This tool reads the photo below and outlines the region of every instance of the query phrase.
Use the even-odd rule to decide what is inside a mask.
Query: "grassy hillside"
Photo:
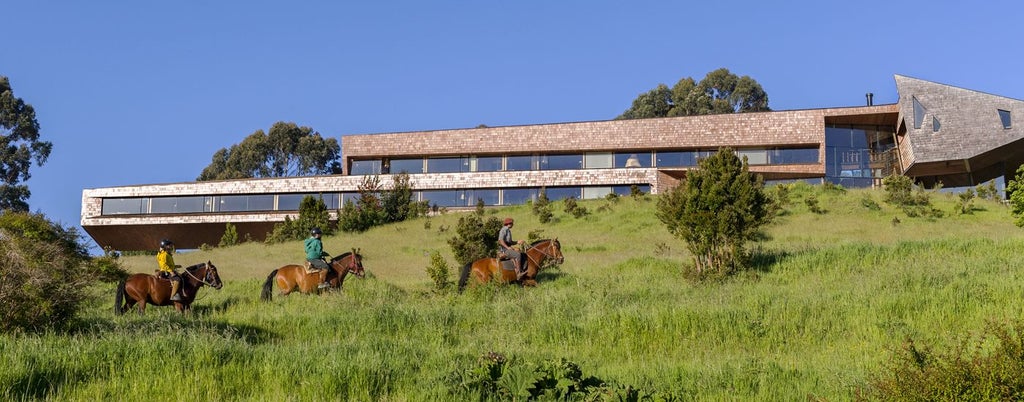
[[[182,266],[211,259],[228,283],[221,292],[203,288],[193,317],[180,318],[168,308],[150,308],[145,317],[111,315],[112,287],[97,289],[98,299],[73,334],[0,337],[0,384],[9,398],[174,400],[178,384],[188,384],[189,394],[202,399],[237,400],[256,399],[463,400],[476,394],[464,380],[481,355],[494,351],[510,358],[501,384],[510,390],[529,382],[531,369],[560,358],[576,363],[586,376],[686,400],[748,400],[851,399],[907,337],[942,346],[966,331],[980,330],[986,321],[1022,317],[1024,277],[1018,270],[1024,260],[1024,237],[1001,204],[981,201],[971,215],[952,215],[956,196],[934,195],[933,202],[948,215],[938,219],[912,218],[882,202],[883,193],[867,190],[833,192],[801,186],[762,242],[754,245],[760,260],[757,269],[721,283],[693,284],[682,279],[681,267],[689,261],[684,245],[670,236],[654,215],[654,198],[582,202],[592,213],[580,220],[564,214],[556,202],[556,222],[540,226],[524,205],[487,212],[516,218],[519,239],[534,229],[561,240],[566,263],[541,275],[538,288],[485,287],[458,294],[433,292],[426,271],[430,252],[438,250],[454,265],[446,240],[460,215],[453,213],[325,239],[325,250],[337,254],[359,246],[369,278],[348,280],[344,292],[325,295],[276,297],[270,304],[257,301],[261,284],[272,269],[302,260],[300,242],[271,246],[252,244],[176,256]],[[152,272],[154,257],[124,257],[132,272]],[[810,213],[804,199],[813,193],[826,213]]]

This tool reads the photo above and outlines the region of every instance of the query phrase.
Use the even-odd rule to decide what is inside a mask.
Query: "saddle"
[[[315,267],[307,260],[304,265],[304,268],[307,274],[317,274],[324,270],[323,269],[317,268]]]

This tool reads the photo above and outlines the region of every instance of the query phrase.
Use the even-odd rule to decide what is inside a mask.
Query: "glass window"
[[[368,175],[381,174],[381,160],[365,160],[361,161],[352,161],[352,165],[349,174],[352,175]]]
[[[1008,129],[1011,128],[1011,112],[1006,110],[998,110],[999,118],[1000,116],[1001,123],[1004,129]]]
[[[614,159],[612,153],[586,153],[584,156],[584,167],[589,169],[596,168],[610,168],[614,167]]]
[[[634,153],[616,153],[614,156],[615,160],[613,165],[617,168],[630,167],[651,167],[651,152],[636,152]]]
[[[502,157],[498,156],[488,156],[484,157],[475,157],[471,159],[475,164],[475,168],[471,171],[486,172],[498,171],[502,170]]]
[[[191,213],[204,212],[207,199],[203,196],[192,196],[188,197],[157,197],[151,199],[152,206],[151,213]]]
[[[583,156],[580,154],[570,154],[568,155],[541,155],[539,162],[539,170],[561,170],[580,169],[583,165]]]
[[[933,132],[938,132],[940,129],[940,123],[936,116],[935,118],[933,115],[932,128]]]
[[[102,199],[101,215],[132,214],[142,214],[148,212],[149,200],[148,198],[114,198],[110,199]]]
[[[552,201],[560,200],[572,197],[580,200],[582,191],[581,187],[554,187],[552,188],[546,188],[545,193],[548,199]]]
[[[322,194],[318,193],[308,193],[304,194],[284,194],[278,195],[278,205],[277,210],[286,211],[298,211],[302,200],[307,196],[311,196],[322,199],[327,209],[339,209],[341,206],[341,194],[335,193],[326,193]],[[357,198],[353,198],[354,202]]]
[[[697,151],[658,151],[656,154],[656,166],[661,167],[674,167],[697,166],[697,160],[699,155]]]
[[[470,172],[470,159],[465,157],[447,157],[445,158],[427,158],[427,172],[433,173]]]
[[[506,162],[506,171],[523,171],[534,170],[534,163],[535,157],[531,155],[526,155],[524,156],[508,156]]]
[[[502,190],[503,197],[502,201],[502,205],[516,205],[523,204],[529,201],[536,199],[539,190],[535,188],[520,188],[518,189],[508,189]]]
[[[215,197],[217,201],[216,211],[223,212],[248,211],[264,211],[273,210],[274,204],[274,195],[228,195]]]
[[[766,150],[737,150],[736,155],[742,160],[743,156],[747,158],[747,163],[750,165],[764,165],[768,164],[768,154]]]
[[[636,185],[627,185],[613,186],[612,190],[615,194],[622,195],[632,195],[633,187],[636,186],[637,190],[643,193],[650,193],[650,184],[638,184]]]
[[[499,205],[499,191],[496,189],[476,189],[464,191],[466,194],[467,206],[476,206],[478,200],[483,200],[484,205]]]
[[[914,129],[920,129],[923,123],[926,110],[916,97],[912,97],[913,106],[914,112]]]
[[[419,174],[423,173],[423,158],[418,158],[416,159],[394,159],[390,160],[389,165],[388,173],[395,174],[404,172],[410,174]]]
[[[583,199],[596,199],[603,198],[613,191],[611,187],[583,187]]]
[[[819,162],[819,149],[815,148],[806,148],[804,149],[779,149],[769,151],[769,164],[777,165],[782,164],[792,164],[815,163]]]
[[[466,206],[465,195],[461,190],[425,190],[421,192],[422,201],[426,201],[432,206],[436,205],[438,206],[445,207]]]

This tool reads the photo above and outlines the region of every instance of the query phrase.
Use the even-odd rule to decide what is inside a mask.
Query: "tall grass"
[[[454,227],[457,214],[422,219],[357,234],[325,238],[325,249],[337,254],[360,246],[369,278],[347,280],[344,291],[318,296],[294,295],[258,302],[260,286],[270,270],[302,258],[300,243],[273,246],[252,244],[176,256],[183,265],[212,259],[228,284],[221,290],[201,289],[191,317],[181,317],[168,308],[148,308],[145,317],[112,315],[113,286],[94,289],[96,300],[67,333],[0,336],[0,397],[11,400],[182,399],[253,400],[462,400],[480,397],[469,390],[459,394],[447,378],[474,365],[480,355],[493,351],[509,356],[514,367],[526,367],[560,357],[579,364],[586,375],[688,400],[746,400],[853,399],[901,342],[910,337],[944,345],[964,330],[981,329],[986,321],[1016,318],[1022,315],[1024,238],[1002,205],[982,202],[975,213],[935,219],[909,218],[887,205],[875,211],[861,206],[863,196],[882,201],[881,193],[868,191],[824,192],[812,187],[793,197],[815,194],[825,214],[810,213],[803,202],[793,202],[754,250],[759,254],[755,269],[723,282],[693,284],[684,279],[681,267],[689,262],[684,245],[673,239],[653,215],[652,199],[580,202],[593,212],[580,219],[556,212],[555,221],[541,227],[523,206],[489,212],[516,217],[518,238],[535,229],[544,229],[542,237],[559,237],[566,263],[541,274],[538,287],[481,286],[459,294],[435,292],[426,270],[432,250],[453,261],[440,226]],[[152,257],[125,257],[135,272],[151,271]],[[955,200],[938,194],[935,205],[951,211]]]

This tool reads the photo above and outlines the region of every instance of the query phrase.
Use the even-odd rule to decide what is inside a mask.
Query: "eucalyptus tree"
[[[682,78],[670,89],[664,84],[660,84],[655,88],[638,96],[629,108],[616,119],[629,119],[702,115],[770,111],[767,94],[756,80],[748,76],[737,76],[724,67],[708,73],[699,83],[690,77]]]
[[[30,179],[30,168],[34,160],[38,167],[43,165],[49,157],[53,145],[49,142],[40,140],[39,127],[33,107],[14,95],[9,79],[0,75],[0,211],[6,210],[26,212],[30,209],[27,201],[31,194],[24,182]]]

